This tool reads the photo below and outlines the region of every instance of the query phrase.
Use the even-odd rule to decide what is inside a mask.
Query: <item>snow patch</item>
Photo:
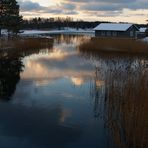
[[[20,30],[20,31],[19,35],[22,36],[30,36],[37,37],[41,37],[45,36],[44,37],[48,35],[48,38],[51,33],[51,35],[54,34],[71,34],[76,35],[74,34],[78,35],[77,34],[81,35],[85,34],[83,35],[87,34],[88,35],[94,36],[95,33],[94,30],[90,29],[78,29],[78,30],[74,28],[70,28],[66,27],[62,30]],[[4,30],[2,30],[2,35],[6,35],[8,34],[7,30],[2,29]]]
[[[142,39],[142,41],[147,42],[148,42],[148,37],[146,37]]]
[[[139,30],[140,32],[145,33],[145,32],[147,28],[145,27],[141,27]]]

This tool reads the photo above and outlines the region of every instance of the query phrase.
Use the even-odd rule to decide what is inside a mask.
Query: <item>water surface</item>
[[[5,148],[50,148],[80,148],[84,147],[93,148],[143,148],[147,147],[148,131],[147,123],[148,123],[147,117],[148,111],[147,107],[148,103],[147,99],[148,93],[148,60],[147,56],[116,55],[100,54],[96,52],[87,51],[83,51],[79,48],[79,44],[90,38],[85,36],[62,35],[54,36],[53,47],[36,50],[21,53],[16,56],[5,58],[5,54],[10,55],[4,52],[0,62],[0,147]]]

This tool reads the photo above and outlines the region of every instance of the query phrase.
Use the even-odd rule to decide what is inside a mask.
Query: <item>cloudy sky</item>
[[[56,16],[67,17],[65,16],[73,17],[75,20],[80,19],[91,21],[112,21],[121,22],[119,21],[127,22],[146,23],[146,20],[148,20],[148,0],[18,0],[19,3],[21,8],[21,13],[25,18],[38,17],[58,17]]]

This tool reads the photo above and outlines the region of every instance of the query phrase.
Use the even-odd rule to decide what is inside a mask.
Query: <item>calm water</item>
[[[147,56],[134,56],[106,55],[88,51],[83,52],[78,45],[90,37],[82,36],[54,36],[53,48],[23,52],[18,56],[4,56],[10,53],[1,53],[3,58],[0,59],[0,148],[75,148],[146,148],[148,144],[147,140],[148,138],[148,60]]]

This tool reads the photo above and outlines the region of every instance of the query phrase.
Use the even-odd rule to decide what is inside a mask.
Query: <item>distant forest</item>
[[[64,28],[66,27],[79,29],[80,28],[82,29],[93,28],[98,25],[99,22],[91,22],[80,20],[76,21],[72,20],[74,19],[69,17],[65,18],[58,17],[56,18],[42,18],[38,17],[40,18],[33,18],[29,20],[23,20],[22,25],[22,29],[59,29],[59,30]]]
[[[60,30],[66,28],[64,27],[71,28],[76,28],[77,30],[80,29],[87,29],[96,27],[99,23],[102,23],[102,21],[98,21],[92,22],[80,20],[75,21],[73,18],[69,17],[63,18],[59,17],[55,18],[42,18],[38,17],[40,18],[33,18],[28,20],[26,19],[23,20],[21,27],[23,29],[58,29]],[[136,26],[141,27],[145,27],[147,26],[143,24],[139,25],[139,24]],[[110,22],[106,22],[104,23],[108,23]]]

